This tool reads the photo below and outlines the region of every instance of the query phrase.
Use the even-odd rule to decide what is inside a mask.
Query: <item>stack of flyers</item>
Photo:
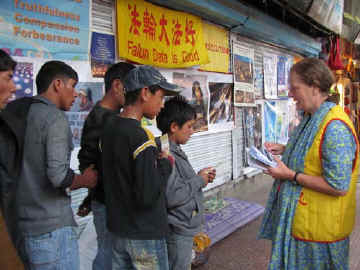
[[[262,170],[266,170],[268,166],[272,167],[276,167],[277,166],[277,162],[273,159],[272,155],[264,148],[264,149],[265,150],[261,151],[252,145],[251,147],[246,149],[247,152],[248,162],[251,167],[257,168]]]

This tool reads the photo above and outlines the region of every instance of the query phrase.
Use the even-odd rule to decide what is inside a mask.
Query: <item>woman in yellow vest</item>
[[[297,109],[304,112],[304,117],[293,133],[286,146],[273,143],[265,143],[266,148],[276,155],[283,155],[281,160],[275,157],[279,165],[275,168],[270,168],[265,172],[275,178],[259,234],[260,238],[270,239],[272,243],[272,253],[268,269],[319,270],[349,269],[348,263],[349,251],[349,236],[354,226],[355,214],[355,192],[358,173],[358,142],[352,122],[340,107],[327,101],[329,90],[334,81],[333,74],[322,60],[309,58],[296,63],[292,68],[290,74],[290,89],[289,96],[295,100]]]

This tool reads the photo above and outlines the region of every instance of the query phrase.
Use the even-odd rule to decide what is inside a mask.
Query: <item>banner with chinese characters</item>
[[[11,0],[2,0],[0,8],[0,49],[3,49],[13,56],[24,57],[35,57],[51,59],[74,60],[88,60],[89,38],[89,1],[71,0],[56,1],[44,0],[29,1]]]
[[[223,28],[209,23],[203,22],[203,30],[206,49],[208,50],[209,62],[208,64],[202,65],[200,67],[201,70],[217,72],[228,73],[229,71],[229,59],[230,55],[229,42],[229,31]]]
[[[118,55],[124,58],[138,63],[170,68],[171,67],[186,67],[208,63],[208,53],[205,47],[203,35],[202,22],[200,18],[183,12],[175,11],[157,6],[141,0],[117,0],[117,33]]]

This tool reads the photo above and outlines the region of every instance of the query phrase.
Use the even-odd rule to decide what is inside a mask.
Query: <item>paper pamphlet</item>
[[[169,154],[170,145],[169,142],[168,134],[165,134],[160,137],[161,147],[161,151],[166,153]]]
[[[247,156],[249,165],[252,167],[257,168],[263,170],[267,170],[266,166],[275,167],[277,166],[277,164],[270,153],[264,148],[264,149],[265,150],[261,151],[252,145],[251,147],[246,149],[246,150],[248,154]]]

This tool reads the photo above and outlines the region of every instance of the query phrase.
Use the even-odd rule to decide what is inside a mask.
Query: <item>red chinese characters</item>
[[[139,29],[141,25],[141,22],[136,18],[139,17],[139,14],[136,9],[136,5],[133,6],[133,10],[131,6],[132,5],[128,5],[128,9],[130,10],[132,9],[131,13],[130,14],[132,18],[131,21],[131,25],[129,31],[129,33],[133,33],[135,35],[140,35]]]
[[[155,40],[156,28],[156,21],[153,15],[153,14],[148,12],[148,9],[146,9],[144,13],[143,20],[143,24],[144,30],[143,28],[143,33],[145,33],[147,39],[154,40]]]
[[[193,28],[193,21],[186,18],[185,36],[186,40],[185,38],[186,43],[189,43],[189,41],[192,45],[193,47],[195,44],[195,39],[194,34],[195,36],[196,32]]]
[[[181,31],[181,25],[178,20],[177,18],[175,22],[175,20],[173,20],[174,29],[173,27],[173,35],[172,44],[176,46],[181,44],[181,38],[183,34],[183,31]]]
[[[164,37],[167,45],[168,47],[170,44],[168,36],[166,30],[165,26],[167,25],[167,19],[166,21],[165,16],[163,13],[159,23],[161,27],[161,33],[159,37],[159,39],[161,42]]]

